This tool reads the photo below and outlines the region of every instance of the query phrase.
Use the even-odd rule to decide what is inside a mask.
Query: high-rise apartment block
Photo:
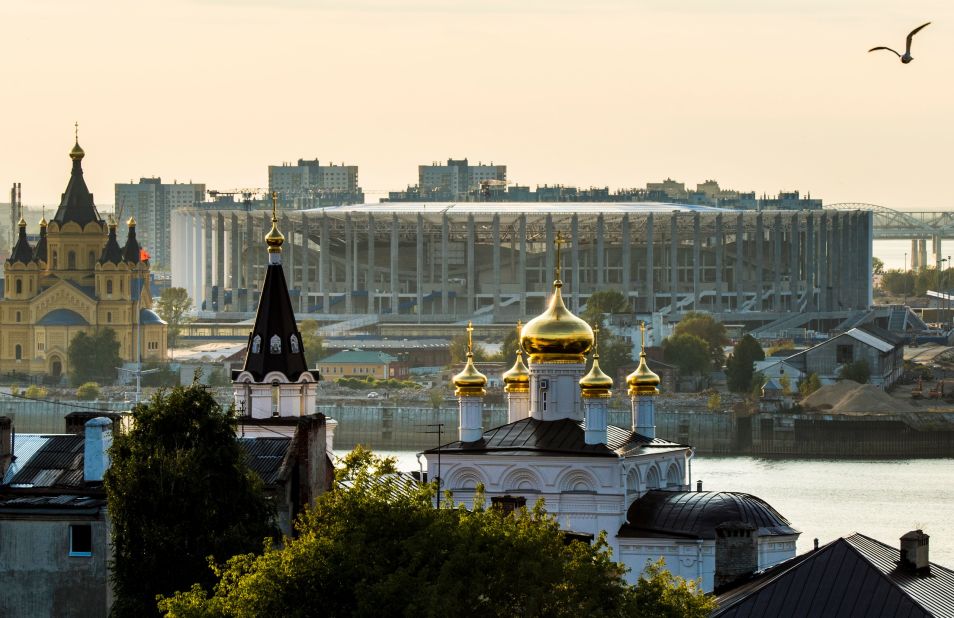
[[[364,202],[364,195],[358,184],[358,165],[331,164],[321,165],[317,159],[311,160],[299,159],[295,165],[287,164],[268,166],[269,192],[277,192],[282,203],[286,208],[290,204],[295,204],[299,207],[326,206],[359,203]]]
[[[171,243],[170,230],[171,213],[175,208],[190,207],[205,200],[205,184],[189,183],[162,183],[160,178],[140,178],[139,183],[115,183],[115,206],[117,214],[124,220],[130,216],[134,217],[140,224],[140,242],[151,252],[153,263],[160,269],[169,268]]]
[[[506,165],[483,164],[469,165],[467,158],[459,160],[449,159],[446,164],[419,165],[419,182],[418,187],[421,194],[431,196],[431,199],[467,200],[470,193],[479,189],[482,183],[490,181],[506,182]]]

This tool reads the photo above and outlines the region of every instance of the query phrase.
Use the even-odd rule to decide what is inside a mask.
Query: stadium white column
[[[245,293],[241,307],[243,312],[251,312],[254,308],[252,304],[252,268],[254,255],[253,250],[255,244],[253,241],[253,215],[249,212],[245,212],[245,237],[242,246],[244,249],[244,277],[239,287],[245,290]]]
[[[631,244],[631,230],[629,217],[628,213],[623,215],[621,223],[622,245],[622,263],[621,282],[624,296],[626,297],[628,305],[631,311],[633,307],[633,302],[631,299],[632,274],[631,269],[632,265]]]
[[[693,309],[697,310],[700,309],[700,296],[701,292],[700,285],[700,275],[703,265],[701,262],[701,217],[698,211],[693,214],[693,248],[692,257],[693,261],[692,276],[693,302]]]
[[[423,238],[424,234],[422,214],[418,213],[416,223],[416,291],[418,322],[422,321],[423,309],[423,277],[424,251]]]
[[[654,279],[654,217],[653,213],[649,213],[646,222],[646,263],[644,279],[644,283],[648,305],[646,310],[651,313],[655,313],[656,305]]]
[[[526,316],[527,312],[527,259],[526,254],[527,250],[526,233],[526,215],[522,213],[519,217],[519,278],[520,300],[520,311],[522,316]]]
[[[817,267],[816,260],[817,253],[815,236],[814,231],[814,214],[810,210],[806,216],[806,242],[804,250],[806,294],[808,311],[817,311],[817,300],[815,294],[816,272]]]
[[[230,311],[238,311],[238,286],[240,267],[240,252],[239,229],[237,213],[232,212],[230,219],[230,227],[229,231],[228,242],[230,256],[230,274],[228,286],[231,293]]]
[[[345,284],[344,288],[345,296],[345,312],[349,314],[353,313],[353,306],[352,293],[355,289],[354,282],[354,268],[353,259],[354,248],[352,239],[353,233],[353,227],[350,213],[346,213],[345,218],[345,229],[344,233],[345,241]]]
[[[740,211],[736,216],[736,251],[735,264],[733,274],[733,281],[735,286],[736,296],[736,311],[740,310],[744,302],[744,298],[743,294],[745,277],[744,256],[744,222],[743,215]]]
[[[205,309],[209,311],[213,310],[213,303],[214,297],[212,290],[215,281],[213,267],[215,258],[213,228],[213,220],[210,212],[206,212],[205,215],[203,229],[204,282],[203,289],[204,294],[203,299],[205,303]]]
[[[399,255],[400,223],[397,215],[395,212],[392,216],[392,224],[390,244],[390,280],[391,302],[391,313],[397,316],[400,312],[400,304],[399,295],[400,291],[399,270]]]
[[[366,313],[376,313],[375,298],[376,287],[375,274],[375,225],[373,215],[368,212],[367,221],[367,266],[365,280],[365,287],[367,292]]]
[[[308,215],[304,212],[301,212],[301,223],[299,229],[301,242],[297,250],[299,256],[298,260],[300,264],[300,283],[301,291],[299,309],[300,312],[311,313],[311,308],[310,294],[311,288],[310,265],[310,257],[308,249],[309,241],[309,227],[310,223]],[[312,359],[313,362],[318,359]]]
[[[764,248],[765,243],[764,234],[764,224],[763,213],[759,212],[756,217],[756,233],[755,237],[756,245],[755,260],[756,302],[753,308],[756,311],[764,311],[764,306],[763,300],[765,292],[764,269]]]
[[[776,213],[772,230],[773,244],[774,278],[774,294],[773,311],[780,312],[783,310],[781,285],[782,277],[782,224],[781,215]]]
[[[499,214],[495,213],[492,220],[492,255],[493,277],[493,305],[495,314],[499,311],[501,300],[501,272],[500,237],[500,221]]]
[[[715,312],[720,313],[723,311],[723,280],[724,276],[723,272],[725,260],[725,237],[723,233],[723,218],[721,213],[716,215],[715,220],[715,298]]]
[[[581,289],[580,272],[579,237],[579,223],[577,214],[575,212],[571,219],[571,257],[572,279],[572,291],[571,302],[572,310],[577,314],[580,310],[580,293]]]
[[[678,296],[678,243],[677,214],[674,210],[670,215],[670,311],[670,315],[675,314],[678,310],[677,306]]]
[[[545,271],[541,277],[542,289],[547,289],[547,283],[555,271],[555,256],[553,250],[555,235],[552,214],[548,213],[545,218],[546,251],[545,254]],[[559,275],[561,279],[563,275]]]
[[[318,250],[318,265],[319,269],[318,286],[318,291],[322,298],[322,312],[327,313],[330,311],[329,303],[330,301],[329,291],[330,293],[329,265],[331,258],[330,252],[331,248],[329,240],[329,224],[327,215],[322,211],[320,223],[320,242]]]
[[[790,228],[789,241],[790,243],[789,290],[791,297],[791,302],[790,311],[798,311],[800,307],[799,298],[800,285],[799,285],[802,275],[800,260],[800,251],[801,235],[798,212],[793,212],[790,219]]]
[[[448,292],[447,287],[448,283],[448,229],[449,223],[447,215],[443,213],[441,228],[441,292],[442,314],[446,316],[449,312],[448,301]]]
[[[467,289],[467,312],[472,315],[476,310],[476,281],[475,248],[476,241],[475,224],[475,220],[473,214],[469,214],[467,221],[467,236],[466,257],[467,263],[466,267]]]
[[[603,289],[607,281],[605,265],[605,220],[602,213],[597,216],[596,249],[596,269],[597,273],[596,282],[598,289]]]
[[[286,254],[283,258],[284,265],[283,270],[285,276],[286,284],[289,290],[295,289],[294,267],[295,269],[294,231],[289,222],[287,214],[283,212],[281,216],[281,229],[285,230],[286,240],[284,244],[288,248],[284,250]]]

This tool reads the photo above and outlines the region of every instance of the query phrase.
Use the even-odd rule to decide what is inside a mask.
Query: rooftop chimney
[[[2,482],[3,478],[14,459],[13,441],[14,437],[12,419],[3,415],[0,419],[0,482]]]
[[[66,414],[65,421],[65,433],[75,435],[84,435],[86,423],[90,420],[101,417],[107,418],[112,422],[116,422],[120,417],[118,414],[88,411],[77,411]]]
[[[730,521],[718,525],[715,530],[716,534],[714,588],[718,590],[754,573],[758,567],[758,559],[756,527],[750,523],[738,521]]]
[[[922,530],[918,529],[904,534],[900,539],[900,564],[902,568],[909,570],[920,571],[930,569],[929,554],[929,535],[925,534]]]
[[[102,417],[97,417],[85,423],[84,458],[84,482],[89,483],[98,483],[103,481],[103,476],[109,465],[109,458],[108,451],[112,443],[112,420]]]

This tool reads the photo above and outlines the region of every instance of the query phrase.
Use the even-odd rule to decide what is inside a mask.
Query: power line
[[[25,396],[12,393],[0,393],[2,395],[21,400],[42,402],[54,405],[76,408],[101,412],[116,413],[117,410],[106,409],[87,405],[48,399],[27,397]]]

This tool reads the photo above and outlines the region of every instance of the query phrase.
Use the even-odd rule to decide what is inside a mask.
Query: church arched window
[[[269,350],[271,354],[281,354],[281,338],[277,335],[273,335],[269,342]]]
[[[647,488],[651,490],[658,489],[660,488],[660,484],[659,471],[654,464],[649,470],[647,474]]]
[[[51,259],[52,268],[55,269],[58,267],[58,253],[55,249],[52,252],[52,261]]]
[[[75,251],[68,251],[68,263],[67,268],[71,270],[76,269],[76,255]]]
[[[111,296],[113,292],[113,284],[112,280],[107,280],[106,283],[106,295]]]
[[[19,323],[21,320],[21,312],[19,311],[17,311],[15,315],[15,321]]]
[[[96,258],[95,257],[95,253],[91,250],[88,255],[88,264],[90,269],[94,269],[95,265]]]
[[[300,352],[300,348],[298,339],[296,335],[292,334],[290,338],[290,348],[291,352],[296,354]]]
[[[112,319],[111,318],[111,312],[107,312],[106,317],[106,319],[107,323],[111,323]]]
[[[15,359],[17,360],[21,360],[22,356],[22,348],[20,344],[15,345]]]
[[[261,349],[261,335],[255,335],[252,341],[252,354],[256,354],[260,353]]]
[[[17,294],[21,294],[22,292],[22,280],[18,278],[15,281],[15,293]]]

